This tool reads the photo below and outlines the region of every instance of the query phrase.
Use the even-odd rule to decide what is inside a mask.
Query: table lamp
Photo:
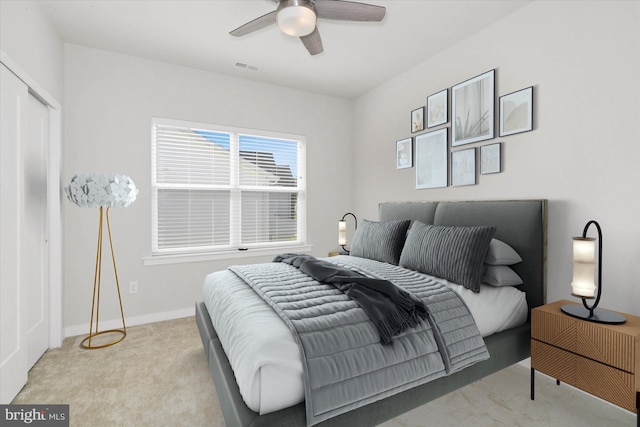
[[[617,313],[602,309],[597,309],[602,294],[602,232],[599,223],[591,219],[585,226],[582,236],[573,238],[573,268],[572,295],[582,299],[582,305],[564,305],[560,309],[567,314],[584,320],[598,323],[613,324],[625,323],[626,319]],[[598,235],[598,283],[596,294],[595,273],[595,238],[587,237],[588,228],[592,225],[596,227]],[[594,304],[590,307],[586,300],[595,298]]]

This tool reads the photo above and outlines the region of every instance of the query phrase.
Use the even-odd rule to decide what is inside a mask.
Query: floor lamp
[[[111,207],[127,207],[135,201],[138,191],[134,183],[128,176],[115,174],[98,174],[91,173],[75,175],[65,190],[68,199],[80,207],[99,208],[99,225],[95,267],[93,292],[89,335],[81,341],[81,347],[88,349],[96,349],[111,346],[123,340],[126,336],[126,328],[123,310],[110,224],[109,213]],[[103,230],[106,224],[114,272],[122,323],[122,329],[99,330],[99,322],[102,262]],[[120,334],[115,339],[106,343],[91,343],[94,337],[110,333]]]

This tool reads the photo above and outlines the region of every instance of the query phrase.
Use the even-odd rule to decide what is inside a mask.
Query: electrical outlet
[[[136,281],[131,281],[129,284],[129,294],[137,294],[138,292],[138,282]]]

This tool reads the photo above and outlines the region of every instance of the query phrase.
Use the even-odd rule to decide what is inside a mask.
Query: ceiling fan
[[[255,19],[233,30],[229,34],[233,36],[240,37],[268,26],[277,23],[282,31],[287,35],[299,37],[311,55],[316,55],[323,52],[322,41],[316,23],[318,18],[349,21],[380,21],[384,18],[386,11],[385,7],[342,0],[271,0],[278,4],[276,10]]]

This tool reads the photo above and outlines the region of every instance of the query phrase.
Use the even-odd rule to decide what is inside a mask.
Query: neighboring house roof
[[[253,151],[240,151],[240,167],[243,173],[241,175],[246,177],[253,176],[255,180],[255,185],[274,185],[295,187],[297,183],[289,165],[277,165],[273,152]],[[212,136],[210,136],[205,133],[184,128],[175,128],[171,130],[176,135],[180,135],[179,138],[191,144],[205,144],[213,149],[212,156],[219,159],[222,157],[223,162],[228,161],[230,155],[229,149],[219,142]],[[222,176],[228,176],[226,172]],[[213,173],[216,173],[215,168]]]
[[[250,151],[241,151],[239,156],[255,164],[261,168],[276,176],[278,180],[278,184],[282,186],[296,186],[296,181],[292,174],[291,169],[289,165],[277,165],[274,156],[272,152]]]

